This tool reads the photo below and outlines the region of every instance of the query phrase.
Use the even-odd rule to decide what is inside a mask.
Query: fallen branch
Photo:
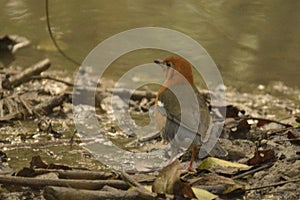
[[[62,179],[47,179],[31,178],[23,177],[5,176],[1,176],[0,174],[0,184],[9,185],[14,185],[27,186],[33,188],[42,188],[48,186],[53,186],[68,187],[80,189],[84,189],[95,190],[100,189],[106,185],[125,190],[129,188],[128,184],[121,180],[84,180]]]
[[[26,69],[20,73],[12,76],[6,79],[2,82],[2,87],[6,89],[10,89],[18,86],[30,80],[32,76],[37,75],[38,75],[49,68],[51,64],[49,59],[45,59],[41,61],[30,67]]]

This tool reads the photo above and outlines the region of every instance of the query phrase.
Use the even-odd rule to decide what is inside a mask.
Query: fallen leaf
[[[217,198],[218,196],[215,195],[205,190],[198,188],[192,187],[192,189],[197,199],[202,200],[212,200]]]
[[[181,172],[180,167],[180,163],[178,159],[172,163],[161,170],[158,177],[157,177],[152,186],[152,191],[159,194],[172,194],[185,197],[191,198],[195,198],[195,195],[189,184],[184,182],[180,179]]]
[[[30,163],[30,167],[31,169],[38,168],[42,168],[46,169],[48,166],[48,164],[42,160],[40,156],[38,154],[37,156],[33,156],[31,161]]]
[[[150,185],[144,185],[143,187],[147,190],[151,192],[152,192],[152,186]]]
[[[221,194],[229,188],[235,185],[236,184],[234,180],[233,179],[218,175],[219,174],[213,173],[207,173],[209,174],[204,174],[199,177],[195,177],[195,178],[189,180],[190,183],[191,181],[191,185],[199,187],[215,194]]]
[[[256,165],[268,162],[275,160],[276,156],[275,158],[275,153],[273,149],[265,149],[263,150],[257,150],[254,155],[254,157],[253,157],[247,161],[247,164],[250,165]]]
[[[238,107],[231,105],[227,105],[226,108],[226,118],[235,118],[239,116],[239,113],[243,114],[246,112],[242,110],[241,111]]]
[[[245,191],[244,187],[243,187],[240,185],[236,184],[226,189],[223,193],[223,194],[230,195],[232,193],[236,193],[237,191],[244,192]]]
[[[198,167],[199,170],[210,170],[217,171],[224,174],[235,174],[232,172],[233,170],[237,172],[242,169],[246,170],[252,167],[249,166],[244,164],[243,164],[231,162],[224,160],[212,157],[209,157],[207,158],[201,162],[201,163]]]
[[[57,169],[68,170],[72,169],[71,167],[64,165],[56,164],[50,163],[52,164],[47,164],[45,161],[44,162],[38,154],[37,156],[33,156],[31,161],[30,164],[30,169],[38,168],[49,169]]]
[[[229,130],[230,131],[230,135],[232,138],[239,139],[245,139],[247,136],[246,132],[247,133],[250,131],[251,127],[251,126],[246,118],[238,118],[240,119],[232,118],[226,118],[224,126],[224,128]]]
[[[256,126],[259,127],[261,127],[267,124],[272,123],[268,120],[263,119],[259,119]]]
[[[243,119],[238,123],[237,130],[239,132],[248,132],[251,128],[250,124],[248,123],[247,119]]]

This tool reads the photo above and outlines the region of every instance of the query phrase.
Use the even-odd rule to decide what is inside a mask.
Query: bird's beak
[[[162,60],[158,59],[155,59],[154,62],[155,63],[159,65],[164,69],[165,67]]]

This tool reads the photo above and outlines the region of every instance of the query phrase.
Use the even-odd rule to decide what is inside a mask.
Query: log
[[[125,190],[129,188],[128,184],[121,180],[84,180],[62,179],[47,179],[31,178],[23,177],[5,176],[1,175],[3,176],[0,176],[0,184],[10,185],[14,185],[27,186],[33,188],[42,188],[48,186],[58,186],[74,188],[81,189],[95,190],[100,189],[106,185]]]
[[[115,177],[113,173],[109,172],[94,171],[84,170],[64,170],[46,169],[34,169],[34,171],[37,175],[40,174],[50,173],[53,172],[58,174],[59,178],[66,179],[86,179],[90,180],[109,179]]]
[[[134,189],[126,191],[118,190],[113,191],[115,192],[109,191],[99,191],[83,190],[79,190],[70,188],[60,187],[54,187],[50,186],[52,187],[46,187],[44,191],[44,196],[46,200],[70,200],[68,199],[76,200],[80,200],[84,199],[93,200],[106,199],[115,200],[124,199],[133,200],[140,199],[142,200],[145,199],[140,196],[139,192]]]
[[[6,89],[10,89],[18,86],[30,80],[32,76],[38,75],[49,68],[51,64],[49,59],[45,59],[41,61],[26,69],[20,73],[12,76],[6,79],[2,82],[2,87]]]

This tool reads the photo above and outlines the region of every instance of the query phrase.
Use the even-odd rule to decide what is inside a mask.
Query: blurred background
[[[71,57],[81,63],[93,48],[102,41],[115,34],[133,28],[150,26],[170,28],[186,34],[196,40],[206,49],[218,66],[226,85],[234,87],[238,90],[251,92],[256,89],[258,85],[268,85],[275,82],[296,89],[300,84],[299,73],[300,57],[300,1],[296,0],[285,1],[281,0],[266,1],[256,0],[216,0],[212,1],[200,0],[113,0],[91,0],[87,1],[75,0],[50,0],[49,5],[51,24],[56,39],[63,50]],[[47,30],[45,12],[45,2],[32,0],[0,0],[0,18],[1,24],[0,35],[9,34],[16,34],[26,37],[32,41],[31,46],[17,52],[13,65],[28,66],[45,57],[50,57],[54,69],[64,70],[75,74],[79,67],[71,63],[59,54],[52,43]],[[115,78],[130,68],[140,64],[151,62],[154,58],[165,56],[166,52],[147,51],[142,50],[125,55],[112,64],[117,68],[108,73],[111,78]]]

